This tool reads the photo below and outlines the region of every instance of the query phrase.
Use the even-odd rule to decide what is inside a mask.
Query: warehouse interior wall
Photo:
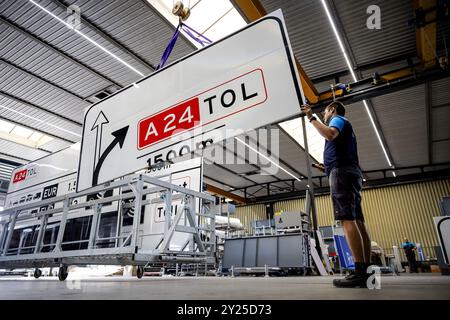
[[[362,190],[362,205],[368,229],[372,240],[376,242],[384,249],[386,254],[392,254],[394,245],[400,246],[404,237],[416,243],[420,243],[425,257],[435,258],[436,254],[433,247],[439,244],[433,218],[441,215],[439,204],[444,196],[450,195],[450,179],[421,182],[366,189]],[[236,208],[236,215],[244,225],[247,232],[251,232],[251,224],[252,220],[266,219],[265,205],[257,205],[241,206]],[[316,196],[317,217],[319,226],[328,226],[334,224],[331,200],[329,195]],[[273,211],[304,211],[305,205],[305,198],[275,202]]]

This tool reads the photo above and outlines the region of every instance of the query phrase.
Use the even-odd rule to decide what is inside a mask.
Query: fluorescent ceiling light
[[[379,133],[375,128],[375,132],[380,145],[381,145],[382,149],[389,166],[392,167],[392,164],[390,160]],[[363,103],[365,107],[366,111],[369,116],[369,118],[373,127],[376,128],[374,120],[367,104],[365,100],[363,100]]]
[[[38,148],[50,141],[54,139],[49,136],[44,134],[4,120],[0,120],[0,124],[2,127],[12,128],[9,130],[0,130],[0,138],[16,143],[18,143],[30,147],[34,148]]]
[[[0,130],[1,132],[10,133],[11,131],[15,126],[14,124],[0,119]]]
[[[236,140],[246,146],[251,150],[253,151],[264,158],[265,159],[270,162],[277,167],[295,179],[300,182],[301,182],[301,179],[297,177],[293,174],[285,169],[257,150],[239,138],[235,137]]]
[[[28,118],[46,125],[51,127],[65,132],[81,138],[81,135],[72,131],[66,129],[52,124],[47,121],[46,121],[30,116],[29,115],[22,112],[16,110],[12,108],[2,105],[0,105],[0,108],[2,108],[9,111],[20,115],[24,117]]]
[[[358,80],[354,72],[353,67],[349,59],[344,46],[341,40],[333,19],[327,5],[325,0],[321,0],[321,2],[328,18],[330,24],[337,40],[340,48],[342,52],[348,68],[351,74],[353,79],[355,82]],[[373,117],[368,107],[366,100],[363,100],[363,103],[377,137],[380,145],[382,149],[389,166],[393,167],[392,163],[389,157],[386,149],[383,143],[380,135],[373,119]],[[395,177],[395,172],[393,172],[393,173]]]
[[[218,40],[246,25],[245,21],[234,7],[232,3],[228,0],[197,0],[193,1],[182,1],[185,6],[190,6],[191,12],[190,17],[186,20],[186,24],[201,34],[214,41]],[[178,26],[179,18],[172,14],[172,9],[174,4],[174,0],[147,0],[155,9],[175,27]],[[199,49],[203,46],[192,39],[185,33],[187,39]]]
[[[44,135],[41,133],[34,131],[36,132],[33,132],[29,138],[29,140],[36,142],[38,142]]]
[[[15,126],[13,130],[12,129],[11,134],[27,139],[32,135],[33,131],[27,128],[19,126]]]
[[[113,53],[99,44],[95,41],[78,30],[76,29],[71,25],[58,17],[50,11],[45,8],[34,1],[33,0],[29,0],[29,3],[30,2],[51,16],[56,19],[88,41],[115,59],[142,77],[145,75],[139,71],[135,68]]]
[[[69,147],[72,149],[79,151],[81,150],[81,144],[82,143],[78,142],[73,144]]]
[[[205,31],[204,35],[210,39],[214,39],[217,40],[225,37],[231,33],[245,26],[246,24],[242,17],[236,9],[231,9],[216,23],[212,25],[209,29]]]

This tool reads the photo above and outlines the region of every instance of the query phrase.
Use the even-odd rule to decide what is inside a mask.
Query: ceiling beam
[[[267,14],[267,13],[263,6],[259,0],[231,0],[235,7],[238,11],[244,18],[248,22],[253,22],[259,19]],[[318,102],[318,92],[315,87],[313,83],[307,75],[296,58],[295,60],[298,72],[299,72],[300,80],[304,94],[308,101],[313,104]]]
[[[431,105],[432,97],[432,92],[431,83],[426,81],[425,86],[425,96],[426,118],[426,126],[427,142],[427,146],[428,164],[432,164],[433,160],[433,142],[431,129],[432,123],[432,109]]]
[[[433,171],[429,171],[421,173],[399,176],[373,180],[364,182],[363,190],[374,188],[384,187],[393,185],[397,186],[403,184],[408,184],[416,182],[430,181],[446,179],[450,178],[450,169],[442,169],[444,170]],[[304,198],[306,194],[302,191],[281,193],[269,196],[260,196],[250,200],[251,204],[267,203],[285,200],[291,200]],[[329,187],[324,187],[315,189],[315,196],[322,195],[329,195]]]
[[[276,176],[272,174],[262,167],[260,167],[254,164],[249,162],[249,160],[242,156],[237,154],[237,152],[231,150],[226,147],[226,142],[224,142],[223,145],[223,150],[226,152],[233,152],[234,156],[239,159],[244,160],[245,164],[249,165],[256,169],[256,170],[265,171],[269,175],[273,177],[279,181],[283,181],[281,179]],[[238,143],[237,142],[236,139],[232,138],[234,144]],[[237,175],[241,175],[239,174],[237,173]]]
[[[291,171],[293,171],[290,173],[294,173],[297,174],[299,179],[301,180],[307,177],[303,174],[280,158],[278,160],[281,165],[287,168]],[[255,141],[249,138],[249,141],[256,143]],[[266,148],[265,151],[267,155],[268,153],[267,149]],[[258,147],[262,149],[262,147],[260,146]]]
[[[16,102],[21,103],[30,107],[34,108],[61,119],[80,127],[82,126],[82,123],[74,120],[65,116],[59,114],[45,108],[32,103],[27,101],[23,99],[12,95],[8,93],[1,90],[0,91],[0,95],[1,95]]]
[[[225,197],[235,201],[241,204],[246,204],[247,202],[245,198],[238,196],[234,194],[221,189],[212,185],[208,184],[206,184],[206,190],[211,193]]]
[[[413,58],[416,54],[404,54],[388,58],[374,62],[360,64],[356,67],[354,69],[355,72],[361,72],[369,70],[373,70],[373,73],[377,71],[372,69],[374,69],[396,63],[404,62],[406,67],[408,64],[408,60]],[[321,83],[329,80],[333,80],[333,84],[336,78],[346,77],[345,76],[350,76],[350,72],[347,68],[347,70],[342,71],[331,74],[329,74],[311,79],[315,84]]]
[[[49,154],[53,153],[52,151],[40,148],[41,147],[34,147],[17,142],[12,140],[6,139],[0,136],[0,140],[3,140],[9,142],[7,143],[12,143],[21,147],[32,149],[34,150],[38,150],[46,153]]]
[[[424,70],[420,70],[414,67],[408,67],[401,70],[386,73],[381,76],[381,80],[378,84],[373,84],[373,78],[368,78],[355,82],[348,83],[352,89],[352,93],[345,93],[341,90],[336,90],[336,100],[348,104],[355,103],[367,99],[383,95],[405,89],[425,83],[428,81],[435,81],[450,76],[450,71],[446,71],[439,68],[435,68]],[[312,106],[313,111],[317,113],[318,112],[323,111],[328,104],[333,101],[331,90],[328,90],[320,94],[321,98],[320,102]]]
[[[416,45],[418,57],[420,58],[425,69],[433,67],[437,64],[436,53],[437,31],[437,0],[412,0],[413,6],[415,11],[416,37]]]
[[[217,184],[225,186],[233,190],[227,192],[232,192],[237,190],[245,193],[245,191],[240,191],[246,189],[246,187],[244,187],[241,189],[240,189],[236,187],[231,186],[223,182],[211,177],[204,175],[204,179],[205,178],[212,181],[213,182],[217,183]],[[252,193],[248,192],[247,193],[253,196],[256,196]]]
[[[0,158],[1,156],[10,158],[19,160],[25,162],[23,163],[27,163],[27,162],[31,161],[31,160],[16,156],[0,151]],[[4,160],[3,158],[2,160]]]
[[[208,165],[214,165],[236,176],[241,179],[245,180],[253,184],[254,183],[256,183],[256,181],[252,180],[240,175],[236,172],[228,168],[213,161],[209,160],[210,164],[206,163]],[[190,153],[199,157],[203,157],[203,150],[195,150]],[[205,156],[204,158],[207,160],[208,160]]]
[[[89,101],[87,101],[81,96],[69,90],[64,88],[59,85],[52,82],[36,74],[17,65],[0,57],[0,63],[2,63],[18,71],[38,80],[51,86],[68,94],[69,94],[74,97],[81,101],[91,104]]]
[[[213,162],[213,166],[214,165],[220,168],[225,171],[234,175],[235,175],[241,179],[245,180],[251,183],[257,183],[257,182],[253,180],[243,176],[241,176],[236,172],[226,167],[215,162]]]
[[[83,69],[88,72],[109,83],[118,87],[119,88],[123,88],[123,86],[113,80],[105,75],[104,75],[66,53],[37,36],[31,33],[22,27],[0,14],[0,21],[16,31],[22,34],[43,46],[67,60],[75,64]]]
[[[15,162],[10,160],[4,159],[0,159],[0,163],[1,163],[15,167],[17,167],[21,165],[23,163]]]

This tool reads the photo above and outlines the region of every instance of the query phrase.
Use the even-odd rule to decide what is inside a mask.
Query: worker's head
[[[337,101],[333,101],[335,102],[330,103],[325,109],[323,114],[325,123],[328,123],[331,118],[337,115],[344,116],[345,116],[345,109],[344,105],[341,102]]]
[[[403,242],[408,242],[408,238],[406,237],[405,236],[403,240],[405,241]]]

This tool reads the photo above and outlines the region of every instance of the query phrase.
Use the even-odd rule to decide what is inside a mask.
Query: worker
[[[415,243],[414,243],[410,241],[405,237],[404,236],[404,241],[401,246],[401,248],[403,248],[408,261],[409,269],[409,273],[417,272],[416,258],[415,253],[416,247]]]
[[[367,280],[370,275],[366,272],[370,265],[371,249],[371,242],[366,227],[361,205],[362,174],[359,164],[356,138],[351,124],[345,116],[345,106],[339,102],[333,102],[325,108],[323,115],[325,125],[313,115],[311,107],[307,104],[301,106],[301,110],[307,117],[319,134],[325,138],[324,159],[323,169],[329,178],[329,182],[334,214],[335,219],[341,224],[355,262],[355,270],[343,279],[334,279],[333,284],[337,287],[367,287]]]

